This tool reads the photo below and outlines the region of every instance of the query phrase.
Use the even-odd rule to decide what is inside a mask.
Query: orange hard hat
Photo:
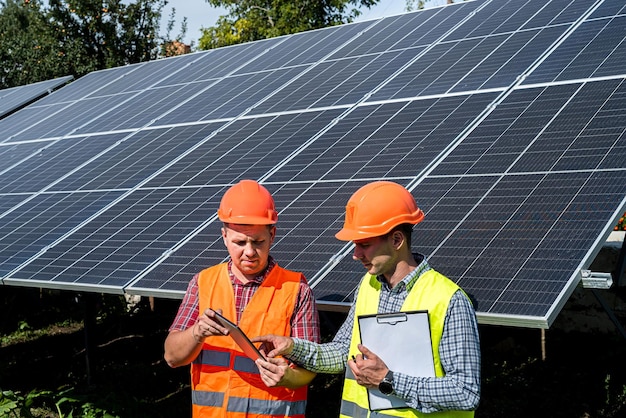
[[[424,214],[417,206],[415,200],[410,192],[399,184],[389,181],[375,181],[362,187],[353,194],[346,205],[346,214],[343,228],[335,235],[337,239],[345,241],[352,241],[385,235],[395,227],[404,223],[416,224],[423,220]]]
[[[230,187],[222,197],[218,211],[218,216],[221,221],[228,223],[254,225],[268,225],[277,223],[278,214],[275,209],[274,201],[268,190],[257,182],[253,180],[241,180],[240,182]]]

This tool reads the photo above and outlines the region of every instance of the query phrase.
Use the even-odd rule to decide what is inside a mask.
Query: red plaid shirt
[[[313,294],[303,274],[301,280],[296,306],[291,321],[292,336],[320,343],[320,332],[318,315]],[[198,273],[191,280],[174,320],[169,330],[185,330],[196,323],[199,315],[198,298]],[[228,261],[228,272],[235,294],[235,304],[238,322],[244,309],[262,282],[276,264],[273,258],[269,257],[268,266],[263,273],[244,285],[232,272],[232,261]]]

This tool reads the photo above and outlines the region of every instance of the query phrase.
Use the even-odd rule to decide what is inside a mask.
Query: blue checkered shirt
[[[445,374],[443,378],[423,377],[416,377],[394,372],[394,395],[402,398],[413,408],[425,413],[430,413],[443,410],[472,410],[477,407],[480,396],[480,347],[478,329],[475,312],[471,303],[465,294],[459,290],[452,296],[445,319],[443,332],[439,347],[439,354]],[[294,338],[294,346],[289,358],[306,368],[319,373],[340,373],[345,370],[349,349],[355,312],[354,302],[345,321],[331,342],[323,344],[316,344],[305,340]],[[378,313],[399,312],[408,293],[421,275],[431,269],[423,255],[413,254],[419,266],[409,274],[392,290],[381,276],[377,279],[382,283]],[[354,296],[356,300],[358,289]]]

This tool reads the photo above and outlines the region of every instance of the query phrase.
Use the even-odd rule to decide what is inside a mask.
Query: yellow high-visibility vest
[[[441,364],[438,347],[442,336],[444,323],[450,300],[456,291],[460,289],[458,285],[435,270],[429,269],[420,276],[406,298],[400,311],[427,310],[429,315],[431,337],[436,376],[442,378],[445,374]],[[367,389],[357,383],[347,366],[344,382],[340,416],[344,418],[392,417],[421,418],[441,417],[450,418],[470,418],[474,416],[474,411],[443,411],[425,414],[411,408],[393,409],[377,411],[369,411]],[[366,274],[361,281],[356,302],[352,335],[348,358],[359,353],[357,346],[361,341],[358,325],[358,316],[378,313],[378,308],[381,286],[375,275]]]

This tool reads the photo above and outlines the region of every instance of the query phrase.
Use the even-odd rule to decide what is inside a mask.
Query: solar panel
[[[626,205],[626,73],[623,67],[626,12],[620,1],[556,0],[478,0],[91,73],[0,121],[0,276],[4,284],[181,298],[194,273],[227,257],[215,211],[227,187],[245,178],[259,179],[273,194],[280,212],[277,237],[272,252],[280,265],[306,274],[320,306],[349,305],[363,270],[351,257],[352,245],[335,239],[349,196],[362,185],[377,179],[390,179],[408,187],[427,216],[415,229],[413,244],[437,269],[459,283],[473,297],[480,322],[533,327],[549,327],[588,267]]]
[[[10,113],[51,92],[72,80],[74,76],[66,76],[54,79],[11,88],[4,89],[0,90],[0,119]]]

